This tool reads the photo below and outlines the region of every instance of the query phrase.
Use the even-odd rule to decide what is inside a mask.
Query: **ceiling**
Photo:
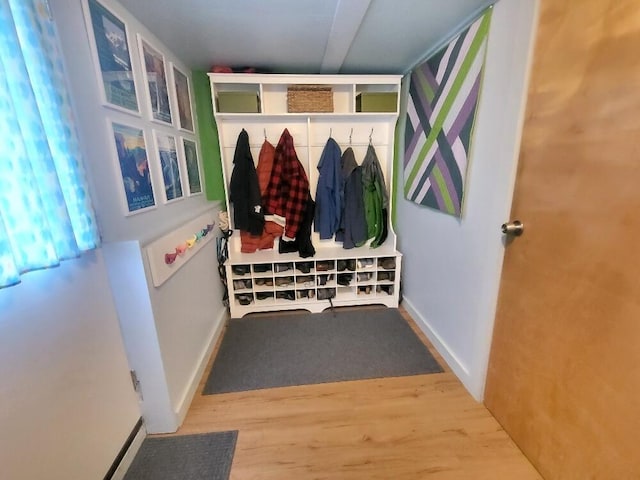
[[[138,19],[190,68],[208,70],[214,65],[241,67],[249,66],[277,73],[405,73],[421,60],[441,47],[495,0],[179,0],[120,0],[121,4]]]

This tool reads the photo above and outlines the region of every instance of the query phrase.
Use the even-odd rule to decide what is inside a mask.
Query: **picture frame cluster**
[[[122,194],[125,215],[132,215],[157,208],[158,197],[164,205],[204,193],[195,124],[190,76],[175,63],[167,60],[161,49],[139,32],[135,34],[135,43],[125,21],[106,6],[102,0],[83,0],[86,26],[89,35],[96,76],[100,84],[101,105],[115,112],[107,121]]]

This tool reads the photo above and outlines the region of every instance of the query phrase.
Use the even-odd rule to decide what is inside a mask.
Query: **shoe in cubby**
[[[317,285],[323,286],[325,285],[333,279],[333,274],[326,274],[322,275],[317,275],[316,278]]]
[[[383,257],[378,259],[378,266],[386,270],[391,270],[395,269],[396,265],[396,261],[395,257]]]
[[[274,298],[274,293],[270,291],[265,291],[263,292],[256,292],[255,296],[257,301],[264,301],[269,300]]]
[[[278,287],[284,287],[293,285],[294,281],[294,277],[290,276],[285,276],[281,277],[276,277],[275,282],[275,286]]]
[[[272,272],[272,264],[268,263],[266,264],[257,264],[253,265],[253,272],[256,273],[263,273]]]
[[[306,275],[304,276],[297,276],[296,279],[296,285],[299,286],[313,287],[315,285],[314,276],[312,275]]]
[[[393,282],[395,279],[395,271],[391,270],[392,271],[379,271],[377,274],[377,281],[384,281]]]
[[[293,263],[289,262],[287,263],[278,263],[274,264],[274,271],[277,273],[285,272],[293,269]]]
[[[320,300],[326,300],[335,298],[336,294],[336,289],[334,288],[321,288],[317,290],[317,299]]]
[[[234,290],[252,289],[252,283],[251,279],[240,279],[238,280],[233,280],[233,286]]]
[[[360,283],[368,282],[372,280],[373,276],[373,272],[359,272],[357,275],[357,281]]]
[[[296,262],[296,269],[302,273],[306,274],[310,273],[313,268],[313,262]]]
[[[389,295],[393,295],[394,290],[394,286],[392,285],[378,285],[376,288],[376,292],[379,293],[385,293]]]
[[[276,292],[276,299],[283,300],[294,301],[296,297],[295,296],[295,292],[292,290],[283,290],[285,291],[280,291]]]
[[[374,259],[372,258],[359,258],[357,262],[357,266],[359,270],[364,269],[369,269],[373,267],[374,265]]]
[[[236,300],[240,305],[245,306],[251,304],[253,301],[253,294],[249,293],[245,294],[236,294],[235,296]]]
[[[249,273],[250,273],[250,266],[248,265],[233,265],[232,268],[232,273],[236,276],[243,276]]]
[[[331,260],[327,260],[325,261],[317,261],[315,267],[317,272],[324,271],[330,271],[335,269],[335,261]]]
[[[258,278],[254,279],[256,286],[265,286],[272,287],[274,284],[273,278],[267,277],[263,278]]]

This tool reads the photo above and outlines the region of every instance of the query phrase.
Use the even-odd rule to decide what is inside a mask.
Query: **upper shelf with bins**
[[[353,115],[364,116],[398,116],[400,81],[401,77],[396,75],[317,75],[257,74],[209,74],[214,102],[214,111],[217,117],[235,117],[258,116],[266,117],[283,115],[288,117],[297,116],[303,117],[318,116],[348,116]],[[287,106],[287,90],[290,85],[314,85],[318,84],[331,87],[333,99],[333,112],[321,112],[289,113]],[[258,112],[241,113],[230,111],[220,111],[218,107],[218,97],[220,92],[241,92],[256,95],[258,105]],[[362,112],[357,110],[357,97],[362,93],[384,93],[396,93],[396,107],[394,111],[386,111],[380,112],[372,111]]]

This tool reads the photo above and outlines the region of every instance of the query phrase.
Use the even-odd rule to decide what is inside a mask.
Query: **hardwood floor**
[[[428,479],[518,480],[541,479],[539,475],[483,405],[474,401],[407,314],[401,309],[403,315],[445,369],[445,373],[280,388],[203,396],[197,393],[185,420],[177,435],[236,429],[239,433],[230,478],[234,480],[261,479]],[[205,374],[199,392],[204,386]],[[207,371],[213,362],[215,351]]]

